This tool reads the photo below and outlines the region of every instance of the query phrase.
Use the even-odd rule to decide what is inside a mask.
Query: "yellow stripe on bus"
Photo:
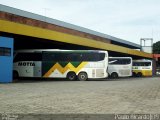
[[[137,74],[137,73],[141,72],[139,73],[142,73],[142,76],[152,76],[152,70],[133,70],[133,72]]]
[[[89,62],[82,62],[78,67],[74,67],[70,62],[63,68],[58,62],[53,66],[51,68],[43,77],[49,77],[56,69],[63,74],[68,70],[73,71],[76,73],[80,71],[80,69],[81,69]]]

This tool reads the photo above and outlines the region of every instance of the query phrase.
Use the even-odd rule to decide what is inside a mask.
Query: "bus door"
[[[34,69],[33,73],[34,77],[42,77],[42,53],[34,53]]]
[[[42,77],[42,62],[40,61],[34,61],[34,66],[35,64],[34,69],[34,77]]]

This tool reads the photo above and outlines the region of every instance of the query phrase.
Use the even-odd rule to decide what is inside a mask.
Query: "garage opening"
[[[13,49],[12,47],[13,51],[13,52],[17,50],[22,50],[39,49],[60,49],[77,50],[96,50],[96,48],[89,47],[83,46],[72,44],[60,42],[55,41],[51,40],[44,39],[32,37],[20,35],[7,33],[1,32],[1,36],[8,37],[14,39],[13,42],[14,40]],[[117,52],[109,51],[108,50],[109,56],[116,57],[132,57],[134,59],[141,59],[141,57],[129,55],[130,54],[125,54]],[[12,78],[13,74],[8,72],[11,78]],[[13,64],[12,60],[13,61],[12,59],[11,63],[13,66]],[[12,69],[12,67],[11,65],[10,69]],[[12,80],[8,81],[11,82],[12,82]]]

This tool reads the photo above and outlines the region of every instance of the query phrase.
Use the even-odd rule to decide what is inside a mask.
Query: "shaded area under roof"
[[[3,5],[0,4],[0,11],[9,13],[17,15],[24,17],[25,17],[41,21],[46,22],[48,23],[57,25],[63,27],[75,30],[86,33],[95,35],[101,37],[111,40],[112,45],[113,44],[117,44],[122,45],[127,47],[136,49],[140,49],[140,45],[124,40],[118,38],[105,34],[98,32],[82,27],[78,26],[68,23],[64,22],[54,19],[50,18],[40,15],[39,15],[25,11],[10,7]]]

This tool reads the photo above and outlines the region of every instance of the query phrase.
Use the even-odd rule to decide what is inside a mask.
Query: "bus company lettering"
[[[35,63],[33,62],[20,62],[19,61],[18,66],[35,66]]]

